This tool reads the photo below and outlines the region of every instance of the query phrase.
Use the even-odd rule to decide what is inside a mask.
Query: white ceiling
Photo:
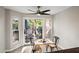
[[[5,6],[3,7],[9,9],[23,13],[28,13],[26,14],[30,13],[34,13],[28,10],[29,9],[36,11],[37,9],[37,7],[35,6]],[[46,12],[52,15],[62,11],[70,7],[71,6],[41,6],[40,10],[42,11],[48,9],[52,10],[48,12]]]

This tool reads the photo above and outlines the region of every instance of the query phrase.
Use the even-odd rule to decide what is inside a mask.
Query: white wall
[[[0,7],[0,53],[3,52],[5,52],[5,12],[4,8]]]
[[[7,9],[5,10],[6,14],[5,13],[6,17],[6,24],[5,22],[6,26],[5,24],[6,28],[6,43],[5,41],[6,46],[4,47],[6,47],[6,51],[12,50],[17,48],[17,47],[21,46],[23,42],[22,41],[23,37],[22,32],[22,23],[21,25],[22,18],[22,14],[18,12],[14,11],[12,11]],[[13,42],[12,35],[13,37],[12,31],[13,33],[12,28],[12,20],[16,18],[18,18],[19,22],[19,41]]]
[[[5,48],[6,50],[10,49],[10,33],[9,35],[10,31],[10,14],[9,10],[5,10],[5,20],[6,18],[5,23],[5,30],[6,28],[5,33],[5,39],[6,37],[5,42],[6,40],[5,44]]]
[[[54,16],[54,31],[55,35],[59,36],[60,38],[59,42],[59,46],[60,46],[65,49],[69,48],[78,47],[79,47],[79,7],[72,7],[70,8],[55,15]]]

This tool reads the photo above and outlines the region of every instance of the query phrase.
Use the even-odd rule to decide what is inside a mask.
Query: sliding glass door
[[[30,43],[28,42],[32,43],[34,40],[41,39],[42,39],[43,35],[42,36],[43,32],[43,20],[41,19],[25,19],[24,22],[24,35],[25,43]]]

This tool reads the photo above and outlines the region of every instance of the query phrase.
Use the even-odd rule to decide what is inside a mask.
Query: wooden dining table
[[[49,46],[49,44],[54,44],[54,42],[49,39],[38,39],[34,41],[34,42],[35,45],[39,45],[42,49],[44,46],[47,53]]]

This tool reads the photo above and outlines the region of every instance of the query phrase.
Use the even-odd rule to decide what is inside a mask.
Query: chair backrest
[[[59,40],[59,37],[58,36],[54,36],[55,42],[55,44],[56,46]]]

